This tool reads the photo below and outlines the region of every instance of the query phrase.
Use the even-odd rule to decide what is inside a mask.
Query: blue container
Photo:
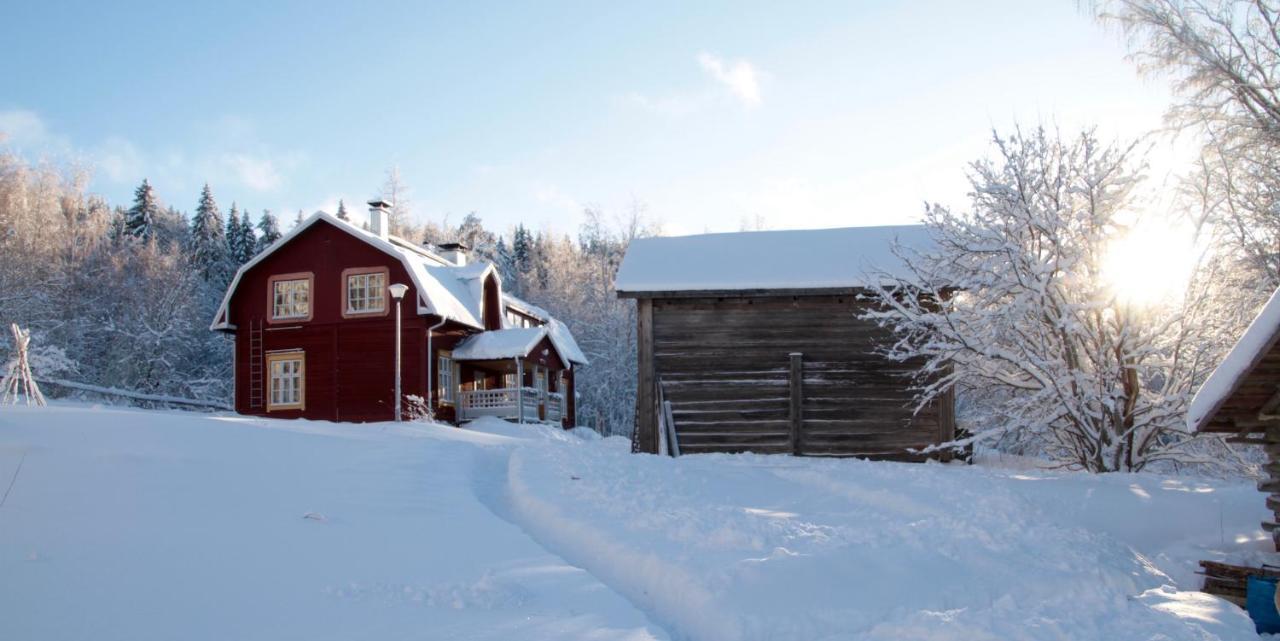
[[[1249,576],[1247,586],[1246,610],[1254,622],[1259,634],[1271,634],[1280,633],[1280,615],[1277,611],[1275,600],[1278,579],[1253,576]]]

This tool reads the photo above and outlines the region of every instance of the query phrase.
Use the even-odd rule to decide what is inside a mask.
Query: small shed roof
[[[1261,431],[1264,426],[1259,419],[1264,415],[1280,413],[1280,408],[1270,406],[1280,404],[1280,348],[1277,344],[1280,333],[1280,290],[1276,291],[1227,356],[1203,384],[1192,401],[1187,417],[1188,427],[1194,431],[1217,432]]]
[[[738,290],[862,288],[872,285],[881,273],[893,278],[909,278],[911,274],[902,260],[893,251],[895,243],[917,250],[925,250],[935,245],[924,225],[900,225],[827,229],[765,231],[705,234],[688,236],[643,238],[632,241],[616,276],[615,287],[620,294]]]

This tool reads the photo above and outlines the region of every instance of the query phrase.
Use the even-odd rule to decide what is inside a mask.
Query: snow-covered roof
[[[549,337],[553,347],[565,363],[587,364],[587,360],[565,325],[552,317],[546,326],[522,328],[510,328],[488,331],[473,335],[463,340],[453,351],[453,358],[460,361],[495,360],[526,356],[543,338]]]
[[[229,323],[229,302],[244,273],[245,273],[302,232],[318,222],[324,221],[398,259],[410,275],[419,294],[416,311],[420,314],[434,314],[474,328],[483,329],[483,280],[490,273],[496,274],[496,268],[487,262],[458,266],[406,240],[395,237],[384,238],[322,211],[317,211],[256,256],[237,271],[214,318],[211,330],[233,329]]]
[[[558,320],[548,316],[548,322],[547,329],[552,342],[564,360],[574,363],[587,364],[588,360],[566,325]]]
[[[876,275],[883,274],[896,278],[907,278],[912,275],[892,250],[895,242],[916,250],[930,249],[934,243],[924,225],[904,225],[826,229],[739,232],[635,239],[631,243],[614,282],[619,292],[701,291],[728,290],[853,288],[871,286]]]
[[[1275,344],[1280,335],[1280,288],[1272,296],[1233,348],[1202,385],[1193,399],[1187,414],[1187,425],[1194,432],[1203,427],[1241,384],[1255,366]]]
[[[504,303],[507,307],[544,321],[548,321],[552,318],[548,311],[542,308],[509,294],[503,294]]]
[[[526,356],[540,341],[548,335],[545,327],[533,327],[529,328],[513,328],[488,331],[475,334],[465,339],[454,348],[452,354],[453,359],[458,361],[495,360]]]

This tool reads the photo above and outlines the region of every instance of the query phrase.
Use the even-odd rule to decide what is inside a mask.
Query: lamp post
[[[396,302],[395,317],[395,369],[394,402],[395,422],[401,422],[401,355],[402,349],[401,322],[401,301],[408,289],[406,285],[397,283],[389,286],[388,290]]]

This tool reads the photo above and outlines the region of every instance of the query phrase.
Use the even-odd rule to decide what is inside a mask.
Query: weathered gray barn
[[[909,378],[920,363],[890,361],[878,353],[894,339],[889,331],[858,317],[865,310],[868,279],[882,273],[903,275],[905,267],[890,249],[896,240],[913,247],[931,242],[922,225],[775,231],[637,239],[631,245],[615,279],[619,297],[637,299],[638,333],[637,450],[652,453],[750,452],[916,459],[909,451],[954,438],[954,401],[950,396],[915,414]]]

